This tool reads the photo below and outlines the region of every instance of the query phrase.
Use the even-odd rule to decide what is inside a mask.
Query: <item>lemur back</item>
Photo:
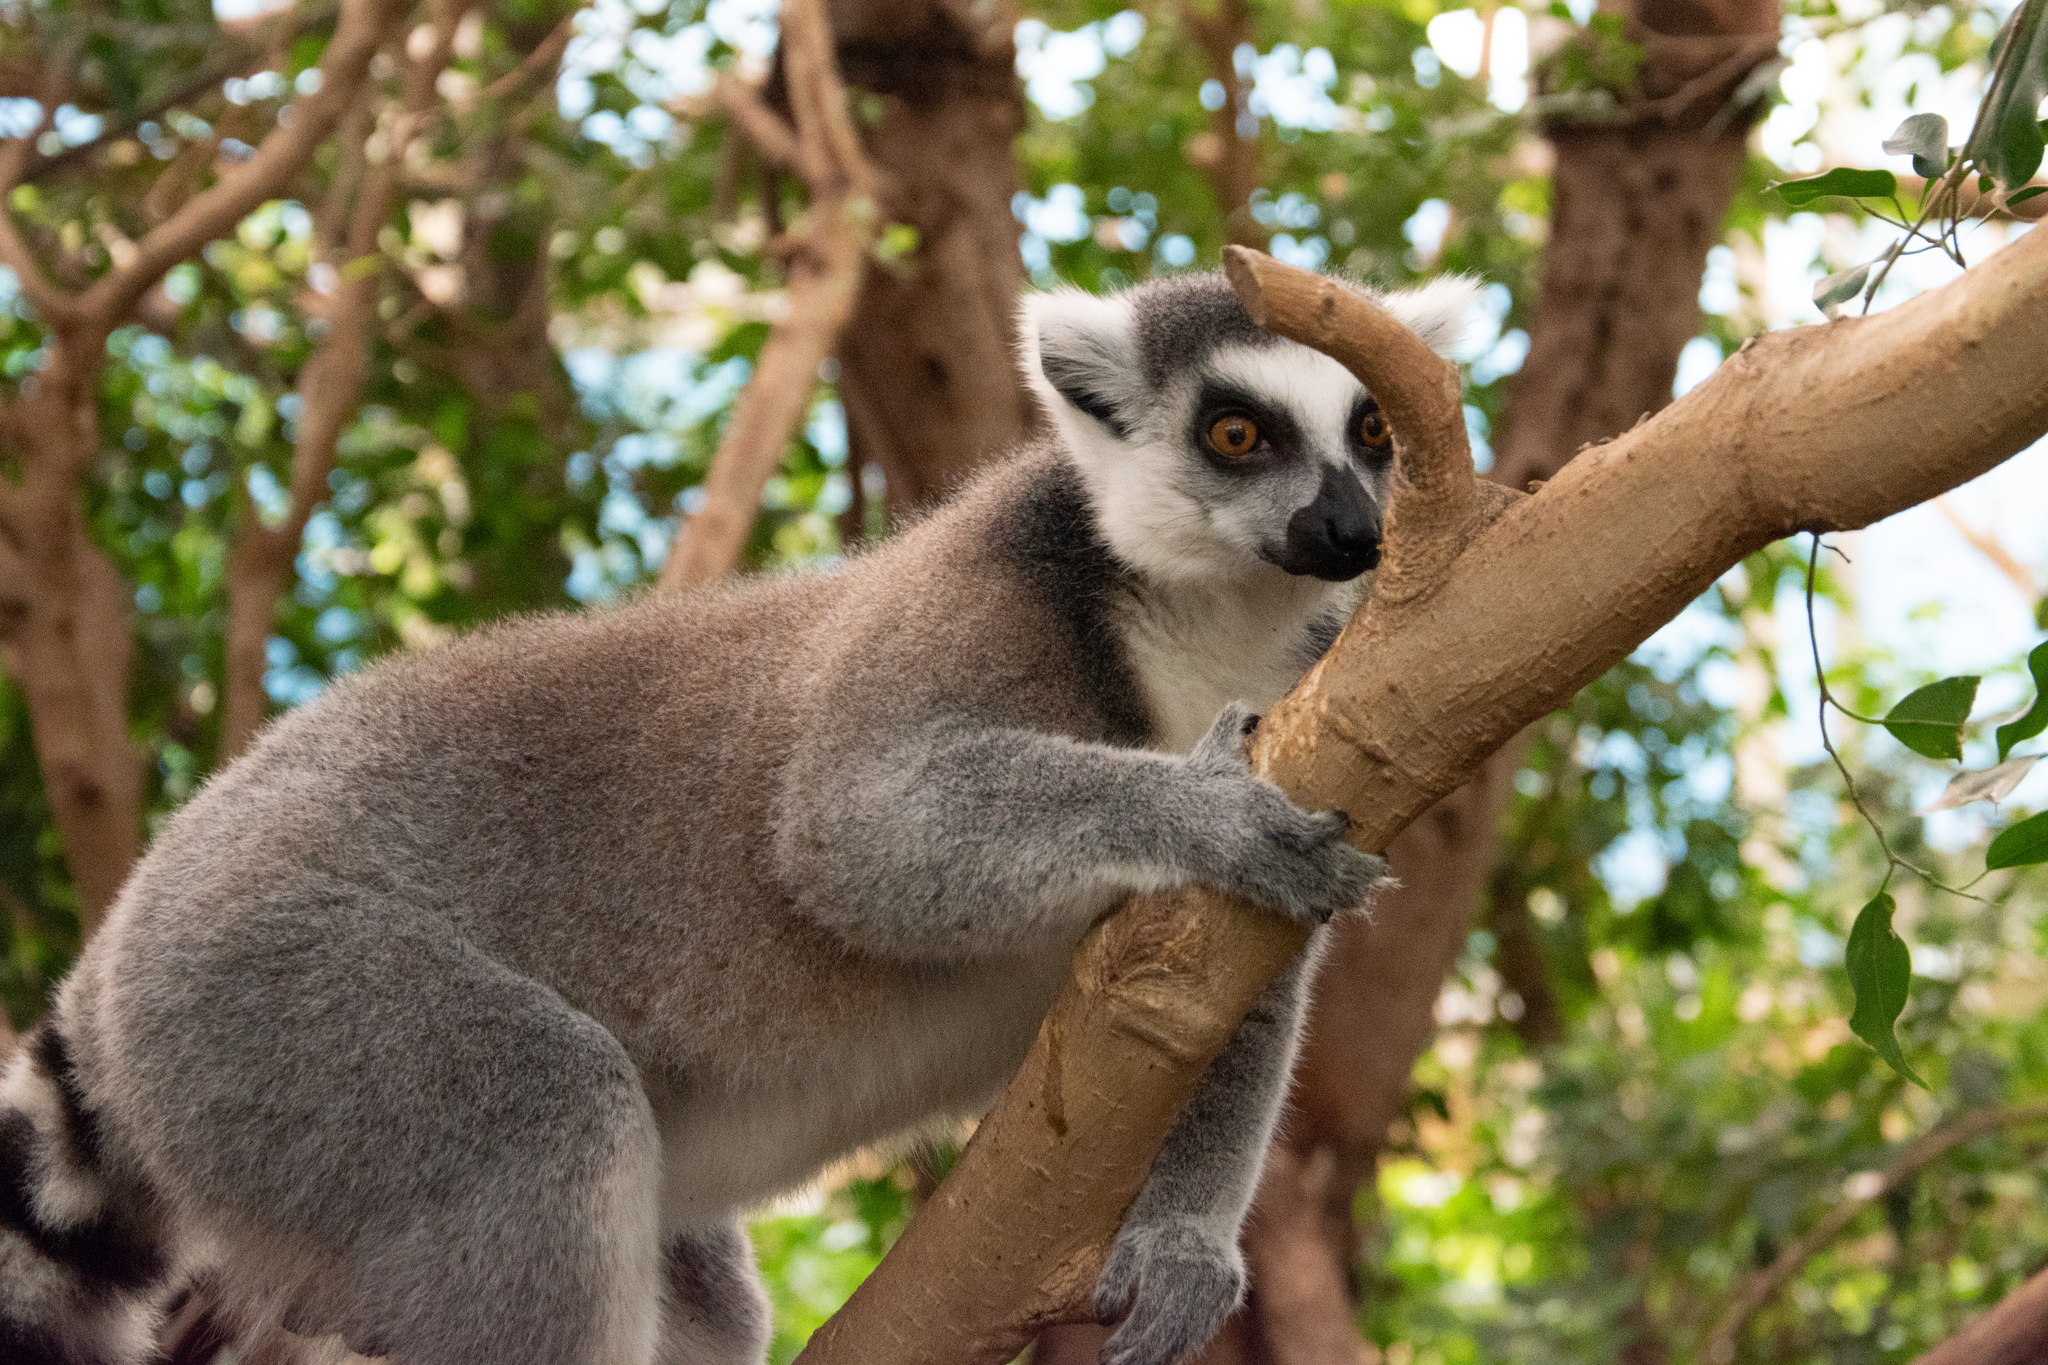
[[[1322,648],[1376,548],[1385,467],[1374,463],[1369,396],[1312,365],[1309,397],[1258,389],[1280,352],[1244,325],[1221,281],[1202,276],[1098,313],[1052,303],[1029,365],[1061,434],[1012,458],[894,541],[828,571],[506,625],[368,670],[279,721],[167,823],[0,1093],[0,1352],[8,1360],[139,1363],[169,1292],[202,1270],[226,1286],[242,1327],[278,1324],[406,1365],[757,1362],[766,1346],[765,1305],[737,1218],[850,1150],[983,1105],[1028,1049],[1078,935],[1132,891],[1203,880],[1312,921],[1362,901],[1381,865],[1342,843],[1343,817],[1303,813],[1243,765],[1244,700],[1270,703]],[[1127,1317],[1111,1358],[1161,1365],[1200,1345],[1243,1288],[1234,1240],[1292,1055],[1300,993],[1292,978],[1248,1022],[1162,1153],[1102,1282],[1103,1312]],[[1215,523],[1159,535],[1118,497],[1147,460],[1160,497]],[[1192,335],[1185,373],[1140,394],[1116,389],[1118,365],[1160,365],[1160,328]],[[1230,439],[1177,474],[1174,442]]]

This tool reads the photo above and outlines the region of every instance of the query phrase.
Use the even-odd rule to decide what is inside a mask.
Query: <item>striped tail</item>
[[[140,1365],[155,1358],[156,1299],[165,1268],[153,1239],[119,1200],[102,1167],[98,1126],[84,1105],[64,1039],[47,1019],[29,1035],[0,1078],[0,1360],[10,1365]]]

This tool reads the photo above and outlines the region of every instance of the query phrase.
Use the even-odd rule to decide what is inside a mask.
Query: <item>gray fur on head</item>
[[[1059,293],[1028,305],[1032,379],[1053,408],[1057,436],[1018,452],[898,538],[823,575],[790,575],[574,616],[532,617],[378,664],[280,719],[166,823],[0,1093],[0,1356],[137,1365],[174,1286],[207,1273],[244,1326],[282,1325],[406,1365],[759,1365],[769,1337],[765,1302],[738,1219],[862,1145],[896,1141],[984,1105],[1032,1045],[1080,935],[1131,893],[1201,881],[1314,925],[1365,900],[1385,865],[1346,843],[1343,815],[1302,810],[1245,764],[1243,735],[1334,638],[1376,544],[1386,473],[1352,438],[1368,396],[1323,357],[1256,332],[1216,277],[1180,277],[1105,299]],[[1237,1240],[1298,1037],[1304,966],[1277,985],[1212,1066],[1158,1157],[1103,1273],[1097,1307],[1125,1322],[1109,1348],[1115,1365],[1170,1365],[1201,1346],[1243,1291]],[[1441,344],[1461,293],[1444,286],[1387,300]],[[1219,402],[1242,408],[1243,459],[1201,454],[1199,426]]]

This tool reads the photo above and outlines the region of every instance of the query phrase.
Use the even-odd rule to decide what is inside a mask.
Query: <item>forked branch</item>
[[[2048,347],[2048,235],[2030,233],[1953,284],[1871,318],[1763,335],[1731,359],[1707,382],[1622,438],[1582,453],[1536,495],[1465,522],[1465,544],[1404,603],[1368,601],[1324,660],[1267,717],[1253,740],[1253,759],[1305,807],[1349,811],[1355,844],[1377,850],[1506,741],[1612,666],[1747,554],[1799,529],[1850,529],[1928,499],[1991,468],[2048,431],[2048,391],[2035,372]],[[946,1180],[872,1276],[804,1352],[805,1365],[872,1360],[881,1341],[892,1361],[928,1365],[996,1365],[1011,1358],[1041,1326],[1082,1315],[1108,1243],[1184,1099],[1269,981],[1300,952],[1304,928],[1197,887],[1139,899],[1088,934],[1033,1050]],[[1425,478],[1398,487],[1393,527],[1400,538],[1451,518],[1425,509],[1442,491]],[[1282,267],[1254,261],[1270,328],[1286,330],[1294,315],[1272,305]],[[1970,414],[1902,452],[1896,431],[1923,428],[1927,410]],[[1391,413],[1402,376],[1373,373]],[[1419,447],[1430,428],[1411,415],[1405,437]],[[1422,450],[1412,466],[1435,471],[1442,453]],[[1433,363],[1417,388],[1445,393]],[[1370,346],[1353,357],[1371,374]]]

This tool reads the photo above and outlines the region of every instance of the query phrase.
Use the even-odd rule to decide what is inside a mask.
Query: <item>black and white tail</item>
[[[9,1365],[140,1365],[154,1358],[155,1298],[165,1268],[156,1247],[131,1210],[124,1210],[103,1168],[97,1126],[82,1100],[64,1038],[48,1020],[29,1035],[0,1078],[0,1360]]]

